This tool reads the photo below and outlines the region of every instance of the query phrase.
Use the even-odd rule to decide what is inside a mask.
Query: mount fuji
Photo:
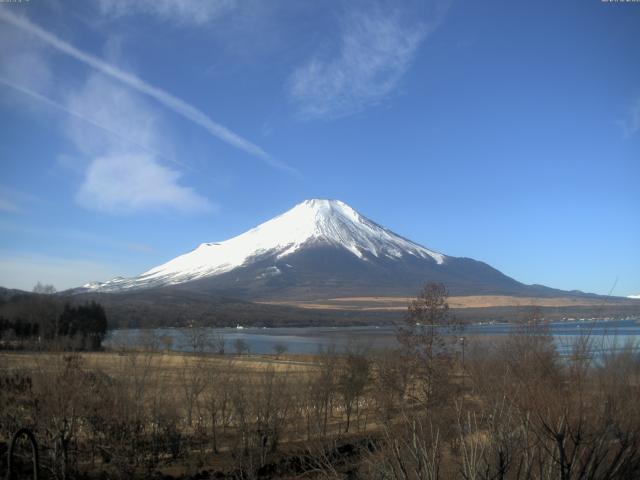
[[[222,242],[201,244],[194,250],[131,278],[119,277],[103,283],[94,282],[77,289],[76,293],[102,292],[117,293],[171,287],[171,291],[182,290],[211,293],[253,300],[294,298],[307,300],[340,296],[414,295],[424,282],[435,281],[444,283],[453,295],[521,295],[552,296],[569,293],[537,285],[524,285],[486,264],[472,259],[448,256],[413,242],[387,229],[362,215],[348,205],[338,200],[313,199],[304,201],[286,212],[242,234]]]

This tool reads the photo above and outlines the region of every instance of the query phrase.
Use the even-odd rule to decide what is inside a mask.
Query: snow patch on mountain
[[[276,266],[270,266],[262,271],[256,278],[259,279],[267,278],[276,276],[281,274],[282,273],[280,269]]]
[[[219,243],[203,243],[194,250],[149,270],[134,278],[117,278],[101,284],[93,282],[84,286],[87,290],[102,291],[114,291],[176,284],[225,273],[266,255],[281,259],[309,245],[316,243],[345,248],[360,259],[367,260],[367,256],[397,258],[409,255],[432,260],[438,264],[444,264],[447,256],[421,246],[396,234],[361,215],[348,205],[338,200],[313,199],[302,202],[290,210],[240,235]],[[280,274],[274,270],[266,274]]]
[[[630,295],[626,298],[635,299],[640,299],[640,294],[636,295]]]

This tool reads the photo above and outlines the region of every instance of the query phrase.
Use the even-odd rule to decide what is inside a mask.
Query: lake
[[[237,340],[242,340],[253,354],[272,354],[277,345],[285,345],[289,354],[314,354],[320,350],[334,346],[339,352],[350,345],[359,345],[373,349],[391,348],[397,345],[395,337],[396,326],[354,326],[352,327],[301,327],[253,328],[202,328],[195,331],[199,337],[209,339],[204,350],[215,351],[212,341],[216,338],[224,338],[227,352],[234,352],[234,345]],[[596,352],[612,351],[621,348],[630,341],[640,344],[640,319],[628,319],[624,320],[589,320],[557,322],[549,324],[560,354],[567,355],[577,339],[589,336],[592,341]],[[177,351],[190,351],[194,330],[187,328],[160,328],[148,330],[138,329],[112,330],[103,344],[111,348],[128,347],[141,347],[154,342],[158,346]],[[512,324],[475,324],[469,325],[455,335],[469,339],[493,336],[498,337],[512,333],[516,327]],[[443,332],[451,335],[455,333]]]

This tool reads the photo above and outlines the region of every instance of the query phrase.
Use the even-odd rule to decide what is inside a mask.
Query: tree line
[[[5,348],[52,347],[70,348],[84,350],[99,350],[108,328],[108,319],[102,304],[92,301],[84,304],[74,305],[52,296],[44,294],[23,294],[14,296],[0,304],[0,346]]]

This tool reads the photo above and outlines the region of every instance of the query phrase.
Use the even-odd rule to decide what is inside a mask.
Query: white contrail
[[[4,85],[41,102],[48,106],[66,113],[67,114],[95,127],[125,142],[133,145],[158,157],[193,171],[193,168],[189,165],[167,156],[149,147],[129,138],[114,130],[76,111],[72,110],[61,104],[39,93],[27,88],[16,84],[4,78],[0,77],[0,84]]]
[[[3,8],[0,8],[0,18],[18,28],[38,38],[53,48],[74,58],[109,76],[122,82],[134,89],[151,97],[176,113],[190,120],[221,140],[261,159],[271,166],[292,173],[298,173],[295,169],[273,158],[261,148],[212,120],[203,112],[186,102],[148,83],[136,76],[120,69],[88,53],[82,51],[26,19],[16,15]]]

